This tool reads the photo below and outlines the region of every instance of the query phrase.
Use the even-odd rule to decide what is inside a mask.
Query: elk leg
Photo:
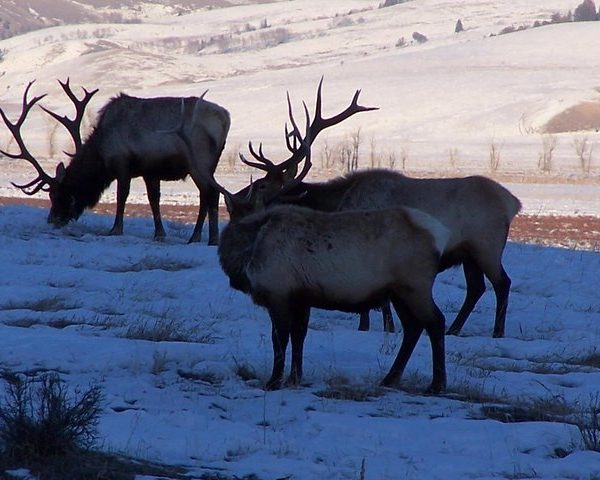
[[[199,213],[197,219],[193,232],[188,242],[189,243],[199,242],[201,239],[201,234],[203,226],[204,221],[206,217],[207,211],[206,202],[203,194],[201,190],[199,197],[200,203],[199,209]]]
[[[390,303],[387,301],[381,304],[381,309],[383,320],[384,332],[394,333],[395,329],[392,312],[391,313]],[[358,331],[369,331],[370,327],[369,309],[360,312],[360,317]]]
[[[218,245],[219,241],[218,215],[219,199],[219,192],[215,188],[211,186],[206,195],[208,199],[207,203],[208,211],[209,234],[208,245]]]
[[[504,337],[506,315],[511,282],[510,278],[507,274],[502,266],[500,266],[500,274],[496,277],[489,277],[494,289],[496,297],[496,312],[493,336],[495,338],[500,338]]]
[[[445,321],[443,314],[435,304],[433,304],[434,310],[431,317],[425,326],[425,328],[430,340],[432,352],[432,370],[433,368],[432,382],[427,391],[429,393],[437,394],[445,390],[446,386],[445,351],[445,337],[444,333]]]
[[[395,329],[393,317],[389,301],[385,301],[381,306],[381,309],[383,320],[384,331],[390,333],[395,332]]]
[[[209,216],[209,245],[218,245],[218,206],[219,192],[213,187],[194,180],[199,189],[199,201],[200,201],[198,217],[192,235],[189,240],[189,243],[199,242],[201,239],[201,235],[204,222],[208,212]]]
[[[399,297],[392,297],[392,303],[403,326],[403,338],[401,346],[396,358],[388,373],[381,382],[381,386],[393,386],[400,378],[423,330],[423,327],[406,305]]]
[[[370,322],[369,311],[368,309],[361,312],[360,313],[360,317],[358,330],[361,331],[369,331],[370,327]]]
[[[285,356],[290,334],[290,326],[289,324],[291,316],[287,308],[272,306],[268,308],[272,324],[273,367],[271,378],[266,382],[265,390],[278,390],[281,386],[285,365]]]
[[[155,240],[161,240],[165,238],[166,234],[162,223],[160,211],[160,180],[151,178],[144,177],[149,202],[152,212],[155,230],[154,237]]]
[[[290,330],[292,353],[291,369],[290,374],[286,382],[287,385],[297,385],[300,383],[303,373],[302,369],[303,363],[303,346],[307,332],[310,313],[310,307],[297,306],[293,309],[294,313]]]
[[[466,284],[466,297],[460,310],[447,332],[448,335],[458,335],[476,304],[485,291],[484,273],[475,262],[471,260],[466,260],[463,264],[463,268]]]
[[[431,297],[426,303],[419,299],[417,295],[413,295],[405,302],[397,298],[391,300],[402,322],[403,332],[403,339],[400,350],[389,372],[381,383],[385,386],[391,386],[399,380],[424,328],[429,336],[432,352],[432,381],[426,392],[431,393],[441,393],[446,387],[445,350],[445,318]]]
[[[112,228],[109,233],[109,235],[122,235],[123,231],[123,220],[125,208],[125,204],[130,190],[130,178],[121,178],[117,180],[117,207],[115,219],[114,224]]]

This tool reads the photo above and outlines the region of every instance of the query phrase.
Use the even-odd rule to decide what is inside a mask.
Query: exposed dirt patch
[[[529,243],[560,246],[572,248],[600,251],[600,218],[591,216],[542,216],[521,214],[516,217],[511,226],[509,238],[514,241],[525,243]]]
[[[600,132],[600,101],[588,101],[569,108],[555,116],[547,123],[544,129],[546,133],[556,133],[582,131],[591,131]]]
[[[512,241],[537,244],[552,245],[600,251],[600,217],[586,216],[546,216],[520,214],[513,221],[509,237]],[[161,205],[162,216],[166,220],[194,224],[198,213],[198,207],[190,205]],[[47,209],[50,205],[48,200],[31,198],[0,197],[0,205],[22,204]],[[126,207],[126,216],[151,217],[150,207],[146,204],[132,204],[128,203]],[[92,210],[97,213],[114,215],[116,208],[114,204],[107,204],[101,203]],[[220,207],[220,217],[224,219],[228,218],[225,208]]]

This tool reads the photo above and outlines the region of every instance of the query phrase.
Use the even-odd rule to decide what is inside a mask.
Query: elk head
[[[361,90],[357,90],[349,106],[343,111],[338,114],[328,118],[322,118],[322,91],[323,77],[318,85],[314,116],[311,122],[307,106],[303,103],[306,119],[306,134],[302,137],[294,119],[289,93],[287,94],[288,112],[292,130],[288,131],[287,122],[285,128],[286,145],[292,156],[277,165],[263,154],[261,143],[257,152],[250,141],[248,147],[254,161],[249,160],[240,152],[240,159],[247,165],[266,172],[264,177],[256,181],[236,194],[232,200],[238,204],[255,203],[257,209],[262,205],[268,205],[276,200],[285,201],[285,195],[290,193],[300,185],[312,166],[310,162],[310,149],[314,140],[322,130],[342,122],[351,116],[359,112],[377,110],[379,107],[366,107],[358,104],[358,100]],[[302,171],[298,175],[298,166],[304,159],[305,161]]]
[[[303,138],[292,115],[290,119],[293,128],[291,132],[286,132],[289,148],[297,162],[292,175],[288,178],[284,171],[281,185],[274,181],[268,181],[262,179],[249,185],[235,194],[232,194],[215,182],[217,188],[223,195],[231,221],[236,221],[250,214],[262,211],[275,199],[283,197],[296,186],[300,184],[311,168],[311,144],[310,121],[308,111],[305,105],[306,123],[306,132]],[[297,175],[297,165],[304,159],[304,166],[301,172]],[[258,151],[262,157],[262,144]],[[249,147],[252,153],[253,148],[250,142]],[[288,139],[293,136],[294,142]],[[240,154],[241,159],[245,160],[242,154]],[[266,162],[271,162],[263,157]]]
[[[45,97],[45,94],[28,100],[29,90],[35,81],[30,81],[25,90],[23,96],[21,113],[18,119],[14,123],[9,120],[4,111],[0,107],[0,114],[5,124],[11,133],[19,149],[19,153],[11,153],[0,150],[1,154],[12,159],[22,159],[28,161],[37,171],[37,177],[28,183],[21,185],[11,182],[16,187],[28,195],[34,195],[40,191],[48,192],[51,202],[51,207],[48,217],[48,222],[58,226],[63,226],[71,220],[77,219],[84,209],[78,206],[69,188],[64,182],[66,170],[64,163],[60,162],[56,168],[56,172],[54,177],[47,173],[26,147],[21,133],[21,129],[32,107]],[[64,91],[75,106],[76,110],[75,117],[71,119],[66,116],[61,116],[42,106],[43,110],[62,124],[69,132],[74,142],[75,152],[71,154],[65,152],[68,156],[73,157],[81,150],[82,144],[80,128],[86,106],[98,89],[89,92],[83,87],[84,95],[81,100],[73,93],[67,78],[66,82],[59,82]]]

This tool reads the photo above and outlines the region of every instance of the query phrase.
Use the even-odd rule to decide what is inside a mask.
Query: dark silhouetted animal
[[[466,281],[466,298],[456,318],[448,330],[448,334],[459,334],[465,322],[485,290],[484,276],[488,278],[494,289],[496,297],[496,310],[493,337],[504,337],[506,313],[511,282],[502,265],[502,258],[511,222],[521,208],[521,202],[505,188],[493,180],[480,176],[461,178],[422,179],[411,178],[394,171],[378,169],[353,172],[326,182],[312,183],[303,181],[311,164],[305,164],[301,178],[296,174],[302,158],[295,154],[280,164],[275,164],[264,156],[251,150],[257,162],[249,161],[242,156],[243,162],[266,172],[265,176],[236,194],[238,198],[248,197],[250,203],[266,204],[284,201],[313,209],[330,212],[343,210],[372,209],[406,206],[424,211],[436,218],[450,230],[451,234],[443,254],[440,269],[444,270],[452,266],[462,264]],[[383,305],[385,329],[390,331],[393,326],[389,306]],[[369,319],[367,310],[361,314],[360,330],[369,329]],[[317,96],[315,121],[320,118],[321,104],[321,84]],[[310,138],[311,143],[320,130],[313,127]]]
[[[67,128],[75,143],[75,151],[68,166],[58,163],[55,177],[48,175],[25,146],[21,134],[21,128],[30,110],[44,95],[27,100],[31,81],[24,92],[22,112],[19,119],[13,124],[1,109],[1,115],[20,149],[18,153],[1,152],[8,158],[27,160],[37,169],[38,177],[25,185],[15,185],[30,196],[41,190],[49,192],[51,203],[48,222],[60,227],[78,218],[84,210],[97,204],[103,191],[115,180],[117,181],[117,212],[111,234],[122,234],[125,203],[129,193],[131,178],[142,177],[145,183],[155,225],[155,239],[162,239],[165,235],[160,214],[160,180],[184,180],[189,174],[199,190],[200,204],[198,217],[190,242],[199,241],[207,212],[209,219],[209,244],[218,244],[218,205],[219,193],[210,182],[225,144],[230,124],[229,113],[223,108],[200,97],[175,97],[137,98],[122,94],[112,99],[101,109],[96,126],[86,140],[82,142],[79,130],[86,106],[97,90],[90,92],[84,89],[84,96],[80,100],[71,90],[68,81],[60,84],[75,106],[76,114],[73,120],[44,109]],[[177,130],[185,131],[188,144],[183,141]]]

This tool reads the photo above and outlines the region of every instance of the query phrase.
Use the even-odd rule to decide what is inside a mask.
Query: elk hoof
[[[493,332],[493,338],[504,338],[504,332]]]
[[[390,388],[396,386],[396,377],[388,375],[380,382],[380,386]]]
[[[123,230],[121,229],[116,228],[118,229],[112,228],[108,233],[109,236],[120,236],[123,234]]]
[[[431,395],[437,395],[445,391],[446,387],[445,383],[443,384],[435,385],[432,383],[427,389],[424,393]]]
[[[278,390],[281,389],[281,382],[282,384],[281,378],[274,379],[272,378],[266,383],[265,388],[265,390],[270,391]]]
[[[301,378],[297,375],[290,374],[285,383],[285,386],[294,387],[299,387]]]
[[[453,336],[458,336],[460,332],[460,330],[453,328],[449,328],[446,333],[446,335]]]

